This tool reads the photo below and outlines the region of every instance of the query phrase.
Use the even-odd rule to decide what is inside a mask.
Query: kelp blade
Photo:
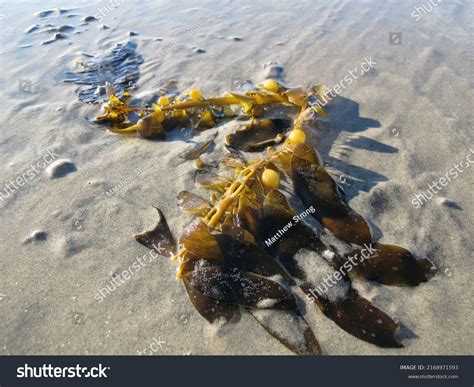
[[[196,310],[208,321],[212,323],[218,320],[222,319],[227,322],[231,320],[235,311],[239,308],[234,305],[224,303],[204,295],[193,288],[188,279],[184,278],[183,280],[188,296]]]
[[[226,223],[222,224],[221,229],[222,234],[226,234],[231,236],[238,241],[253,244],[255,245],[256,243],[254,236],[251,233],[244,229],[233,224],[233,222],[229,222],[231,223]]]
[[[195,270],[187,274],[192,287],[204,295],[223,302],[250,308],[295,310],[297,307],[295,298],[290,292],[278,283],[267,278],[256,274],[246,272],[236,269],[231,269],[215,266]]]
[[[159,254],[164,255],[168,255],[173,254],[176,250],[176,243],[172,235],[166,220],[161,210],[155,207],[158,213],[159,217],[157,225],[151,230],[145,232],[141,234],[135,235],[135,239],[140,243],[149,248],[156,250]]]
[[[375,243],[370,246],[374,250],[366,259],[361,249],[357,249],[345,255],[344,259],[356,261],[358,265],[352,265],[353,268],[350,274],[386,285],[403,286],[416,286],[428,280],[435,266],[427,259],[422,259],[418,260],[407,250],[398,246]]]
[[[265,235],[265,243],[272,255],[282,260],[286,260],[291,259],[302,247],[316,251],[320,251],[323,247],[314,231],[300,220],[296,221],[294,218],[296,214],[289,204],[284,195],[280,191],[274,190],[266,195],[263,206],[263,216]],[[278,237],[278,230],[286,231],[282,237]]]
[[[195,178],[195,182],[199,185],[207,189],[213,190],[222,193],[224,193],[230,184],[229,180],[218,175],[210,171],[204,169],[196,170]]]
[[[211,204],[207,201],[199,196],[189,191],[184,190],[179,193],[177,197],[178,201],[178,207],[183,210],[194,215],[199,216],[204,216],[209,212],[211,208]]]
[[[188,225],[183,232],[179,242],[187,251],[190,254],[198,258],[213,262],[218,261],[222,261],[223,257],[220,249],[214,237],[211,233],[207,225],[200,219],[196,219]]]
[[[404,346],[398,340],[396,335],[399,330],[398,324],[386,314],[375,306],[369,301],[363,298],[352,288],[347,295],[347,296],[335,302],[319,298],[315,303],[324,314],[333,321],[341,328],[352,335],[360,339],[384,348],[400,348]],[[308,290],[312,287],[307,284],[302,286],[303,291],[314,299],[314,295]]]
[[[202,154],[206,152],[215,144],[213,140],[196,144],[194,148],[190,151],[186,152],[182,157],[186,160],[193,160],[199,158]]]
[[[265,277],[280,276],[290,285],[294,285],[294,282],[281,266],[268,254],[254,244],[243,241],[240,241],[231,235],[227,234],[217,234],[215,237],[224,256],[224,265],[230,269],[237,268],[243,271],[257,274]]]
[[[245,128],[228,135],[226,138],[226,144],[231,148],[247,152],[255,152],[263,150],[267,147],[278,143],[282,141],[284,137],[284,134],[290,126],[290,122],[282,119],[258,119],[260,120],[255,120]]]
[[[339,238],[347,242],[361,245],[370,243],[372,240],[371,232],[365,220],[345,203],[338,190],[336,184],[325,169],[293,154],[291,161],[291,175],[296,192],[306,206],[307,207],[313,206],[316,210],[312,215],[326,228]]]
[[[257,241],[261,240],[263,233],[263,227],[262,216],[263,218],[262,206],[256,198],[254,193],[247,189],[242,191],[242,193],[239,198],[237,207],[237,211],[235,215],[235,222],[238,226],[243,228],[252,234]]]
[[[216,117],[212,111],[208,109],[205,109],[200,115],[200,117],[198,121],[195,126],[196,129],[201,130],[201,131],[206,129],[213,128],[217,123]]]

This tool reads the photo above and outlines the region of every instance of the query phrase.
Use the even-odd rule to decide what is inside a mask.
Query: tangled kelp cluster
[[[195,130],[201,131],[215,127],[220,120],[232,118],[240,114],[255,118],[244,130],[228,137],[227,145],[245,151],[259,151],[269,146],[281,143],[284,138],[284,132],[290,127],[290,122],[282,119],[256,119],[276,105],[304,109],[310,107],[323,117],[325,113],[321,106],[321,99],[325,90],[324,86],[316,86],[306,93],[301,87],[289,88],[273,80],[268,80],[259,85],[247,84],[247,90],[239,92],[228,92],[220,97],[204,98],[200,90],[194,89],[183,95],[167,94],[160,97],[151,107],[134,105],[130,94],[126,92],[119,97],[115,93],[113,86],[109,84],[107,88],[109,101],[103,105],[103,112],[96,118],[97,122],[107,124],[110,131],[118,133],[137,133],[144,138],[153,139],[164,139],[167,132],[176,128],[191,127]]]
[[[321,350],[315,335],[303,316],[297,294],[301,291],[326,316],[351,335],[381,347],[397,348],[403,346],[397,337],[400,326],[392,318],[360,295],[351,284],[355,278],[393,286],[416,286],[428,280],[434,267],[428,259],[417,259],[407,250],[399,246],[376,243],[365,219],[348,205],[343,191],[326,170],[318,152],[307,144],[306,140],[311,134],[304,122],[324,113],[316,103],[324,88],[320,86],[307,93],[300,88],[289,88],[274,80],[269,80],[245,93],[230,93],[218,98],[204,98],[199,91],[193,90],[182,99],[163,97],[149,109],[129,106],[130,96],[120,99],[112,94],[99,121],[108,122],[112,130],[123,133],[137,132],[145,137],[166,136],[166,128],[191,125],[200,131],[216,125],[217,118],[232,117],[226,112],[230,105],[239,105],[240,113],[253,117],[246,127],[228,136],[226,145],[231,151],[221,161],[222,175],[200,167],[195,174],[195,184],[213,192],[209,201],[189,191],[181,191],[177,196],[179,208],[196,217],[184,230],[177,246],[161,210],[158,224],[154,229],[136,236],[137,241],[150,248],[159,245],[179,263],[177,278],[182,280],[191,302],[199,313],[211,323],[219,320],[230,321],[239,309],[248,311],[273,337],[297,354],[319,354]],[[335,296],[331,292],[315,294],[316,283],[300,260],[300,251],[309,251],[324,262],[330,272],[340,271],[339,293]],[[324,243],[317,232],[299,217],[280,188],[283,177],[291,184],[291,199],[300,201],[319,224],[350,248],[350,253],[342,254]],[[298,108],[294,119],[256,118],[275,105],[288,105]],[[371,256],[348,270],[347,264],[367,246],[371,248]],[[188,154],[186,159],[196,159],[213,144],[206,142]],[[245,152],[263,151],[256,160],[245,160]],[[138,112],[141,117],[135,124],[127,122],[131,112]]]

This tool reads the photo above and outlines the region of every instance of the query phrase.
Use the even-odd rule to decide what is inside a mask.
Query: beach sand
[[[340,179],[352,206],[369,221],[376,236],[382,242],[403,245],[419,257],[429,257],[439,270],[429,282],[413,288],[389,287],[357,282],[359,292],[405,326],[404,349],[382,349],[357,339],[342,330],[313,307],[307,307],[306,316],[326,355],[353,355],[470,354],[474,352],[472,289],[473,230],[472,169],[466,167],[431,199],[416,208],[412,200],[474,151],[473,116],[474,5],[468,0],[443,1],[419,18],[412,14],[427,1],[182,1],[48,1],[34,2],[6,1],[1,9],[0,182],[2,188],[52,151],[56,164],[31,172],[29,181],[0,202],[0,274],[1,354],[137,354],[159,340],[155,355],[214,354],[239,355],[292,354],[245,313],[235,322],[220,327],[208,324],[193,308],[181,283],[176,280],[176,264],[164,256],[152,261],[99,303],[96,292],[148,251],[132,237],[153,227],[157,219],[153,204],[163,211],[176,238],[191,218],[178,210],[176,196],[183,188],[197,192],[193,180],[194,164],[179,157],[186,150],[218,133],[216,152],[220,152],[225,135],[238,127],[232,122],[190,138],[178,133],[161,142],[114,134],[92,122],[100,106],[82,103],[76,96],[77,85],[63,82],[76,60],[107,53],[119,43],[135,42],[143,62],[134,96],[148,99],[174,80],[180,92],[199,87],[205,95],[224,93],[241,80],[263,81],[276,63],[281,65],[283,81],[306,87],[322,83],[331,88],[367,59],[375,63],[369,71],[354,78],[327,107],[328,115],[314,139],[332,175]],[[56,40],[42,45],[58,32],[44,32],[47,22],[63,28]],[[114,186],[120,187],[111,197],[105,193]],[[83,18],[95,15],[98,20],[84,23]]]

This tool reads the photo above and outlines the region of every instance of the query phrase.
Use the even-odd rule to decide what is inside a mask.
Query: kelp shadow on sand
[[[318,150],[322,155],[327,165],[337,172],[339,176],[334,176],[344,188],[348,201],[359,195],[359,191],[368,192],[379,183],[388,181],[387,177],[369,169],[351,164],[345,160],[347,153],[357,151],[383,153],[390,154],[397,153],[398,149],[394,147],[369,138],[363,135],[367,129],[381,127],[381,123],[373,119],[360,116],[359,103],[346,97],[336,96],[325,108],[328,114],[326,123],[327,127],[324,131],[323,138],[317,145]]]

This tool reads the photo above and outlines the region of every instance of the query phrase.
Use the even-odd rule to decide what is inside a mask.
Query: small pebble
[[[436,200],[436,204],[437,202],[438,206],[443,206],[447,207],[460,209],[461,207],[454,201],[453,200],[446,197],[437,197]]]
[[[235,41],[242,41],[242,38],[237,36],[230,36],[226,39],[230,40]]]
[[[104,95],[106,93],[106,89],[105,86],[98,86],[94,93],[94,94],[99,95]]]
[[[103,24],[99,27],[104,30],[106,29],[109,29],[111,27],[107,26],[109,25]]]
[[[82,21],[87,23],[89,22],[93,22],[98,20],[96,17],[92,16],[86,16],[86,17],[82,19]]]
[[[204,53],[207,51],[201,48],[195,48],[194,51],[196,53]]]
[[[137,36],[138,34],[138,33],[133,31],[129,31],[129,36]]]
[[[104,181],[102,180],[93,179],[93,180],[88,181],[87,184],[88,185],[92,187],[100,187],[104,186]]]
[[[276,79],[280,78],[283,72],[283,67],[279,64],[275,62],[272,61],[265,64],[264,63],[265,77],[267,79]]]
[[[68,174],[77,170],[74,164],[71,160],[67,159],[60,159],[55,161],[51,164],[45,169],[45,174],[52,179],[64,177]]]
[[[24,239],[23,243],[26,244],[30,243],[34,241],[43,241],[47,240],[47,232],[40,230],[36,230],[32,232],[31,235]]]

